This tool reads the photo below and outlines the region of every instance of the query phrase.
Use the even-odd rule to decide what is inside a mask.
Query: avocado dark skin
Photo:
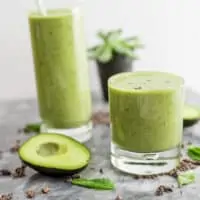
[[[184,119],[183,122],[183,127],[185,128],[190,127],[196,124],[196,122],[197,124],[199,120],[195,119]]]
[[[71,176],[75,174],[79,173],[86,168],[87,168],[88,165],[85,166],[81,168],[74,170],[62,170],[50,168],[47,168],[33,165],[29,163],[25,162],[20,158],[23,163],[29,167],[42,175],[53,177],[58,177]]]

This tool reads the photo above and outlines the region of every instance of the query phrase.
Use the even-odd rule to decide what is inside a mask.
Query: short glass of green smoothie
[[[32,51],[37,91],[37,96],[39,107],[40,116],[42,120],[41,132],[58,133],[68,135],[81,142],[85,142],[91,138],[91,98],[89,78],[89,70],[88,65],[84,31],[84,16],[80,5],[78,5],[78,0],[70,0],[62,1],[62,5],[59,5],[61,1],[55,1],[51,8],[46,7],[46,14],[42,13],[37,10],[30,12],[28,17],[30,33]]]
[[[183,130],[183,116],[184,94],[184,82],[183,78],[175,74],[165,72],[153,71],[138,71],[136,72],[130,72],[113,75],[108,81],[109,93],[109,102],[111,125],[111,161],[113,166],[122,171],[132,174],[146,175],[163,173],[172,170],[179,164]]]

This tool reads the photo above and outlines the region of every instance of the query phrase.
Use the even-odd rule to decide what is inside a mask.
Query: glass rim
[[[130,75],[134,75],[135,74],[136,76],[142,74],[140,75],[151,74],[157,74],[168,75],[168,76],[173,78],[173,77],[177,79],[177,81],[178,79],[180,84],[177,84],[177,87],[169,88],[168,90],[170,90],[184,87],[185,83],[185,79],[181,76],[176,74],[176,73],[161,71],[155,71],[145,70],[143,71],[137,71],[127,72],[123,72],[115,74],[110,77],[109,76],[108,83],[108,87],[110,88],[119,90],[124,91],[129,91],[129,89],[122,89],[116,86],[113,86],[112,82],[113,83],[119,79],[121,77],[125,77]],[[153,89],[150,91],[162,91],[162,89]],[[140,92],[145,91],[147,90],[134,90],[134,92]],[[167,89],[165,87],[165,92]]]

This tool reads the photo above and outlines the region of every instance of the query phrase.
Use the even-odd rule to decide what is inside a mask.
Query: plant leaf
[[[195,173],[192,171],[189,171],[179,174],[177,179],[178,181],[178,183],[181,187],[183,185],[187,185],[191,183],[194,183],[195,181]]]
[[[101,54],[96,56],[97,60],[98,60],[103,63],[109,62],[112,58],[112,50],[110,46],[108,45],[104,45],[104,49],[102,50]]]
[[[87,179],[82,178],[78,179],[72,179],[71,183],[74,185],[82,186],[83,187],[95,189],[100,190],[112,190],[116,187],[115,186],[112,182],[111,180],[103,178],[101,179]]]
[[[86,51],[91,52],[96,51],[96,49],[100,46],[98,45],[95,46],[91,48],[87,48],[89,49]]]
[[[23,129],[25,133],[36,132],[34,133],[39,133],[40,131],[41,122],[39,123],[30,123],[25,125],[24,129]]]
[[[139,39],[136,35],[135,37],[126,38],[126,40],[124,40],[124,43],[128,48],[135,49],[143,48],[144,46],[145,45],[141,44]]]
[[[193,160],[198,161],[200,161],[200,147],[198,146],[194,146],[192,145],[188,147],[187,153],[189,157]]]
[[[100,31],[98,33],[97,31],[97,36],[105,42],[107,41],[108,34],[104,33],[106,32]]]
[[[134,59],[135,57],[133,51],[134,50],[132,50],[125,45],[124,46],[124,42],[123,41],[119,41],[121,42],[116,43],[116,46],[114,46],[115,53],[116,51],[117,53],[125,55]]]
[[[106,45],[99,45],[101,46],[97,46],[95,49],[95,47],[91,48],[88,52],[88,55],[89,59],[97,59],[103,52],[105,47],[104,46]]]
[[[122,33],[122,31],[123,30],[119,29],[108,33],[108,42],[111,47],[114,47],[116,43],[120,40],[120,37]]]

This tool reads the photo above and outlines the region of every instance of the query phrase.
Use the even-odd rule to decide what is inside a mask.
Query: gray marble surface
[[[181,200],[200,199],[200,168],[195,170],[196,175],[196,183],[186,186],[181,189],[178,188],[175,180],[170,177],[160,177],[153,180],[135,180],[132,176],[121,173],[113,169],[110,163],[109,156],[109,128],[105,126],[99,125],[93,129],[93,138],[87,144],[92,151],[92,159],[88,168],[81,173],[82,176],[91,178],[102,177],[107,177],[113,180],[116,184],[116,191],[95,191],[91,189],[82,188],[68,184],[63,182],[63,179],[55,179],[43,176],[30,169],[26,171],[27,176],[23,178],[15,179],[8,177],[0,177],[0,193],[8,193],[13,192],[14,196],[13,200],[22,200],[26,199],[24,192],[28,189],[32,189],[38,192],[40,192],[42,186],[48,185],[51,191],[46,195],[39,194],[33,199],[40,200],[114,200],[118,193],[125,200],[169,200],[173,199]],[[37,105],[35,100],[24,100],[20,101],[0,102],[0,132],[1,136],[0,143],[0,150],[4,151],[2,158],[0,160],[0,168],[6,168],[13,169],[21,165],[17,155],[9,153],[9,149],[18,139],[23,141],[32,135],[28,135],[20,134],[16,131],[28,122],[34,122],[39,120],[37,109]],[[184,131],[184,141],[191,141],[194,143],[200,143],[200,124],[197,125]],[[174,185],[175,188],[173,192],[157,198],[154,194],[156,189],[160,184]],[[200,105],[200,96],[190,91],[187,91],[186,100],[190,103],[197,105]],[[102,108],[107,109],[107,106],[102,105],[96,96],[94,98],[94,108],[98,109]],[[99,172],[100,167],[104,170],[104,175]]]

